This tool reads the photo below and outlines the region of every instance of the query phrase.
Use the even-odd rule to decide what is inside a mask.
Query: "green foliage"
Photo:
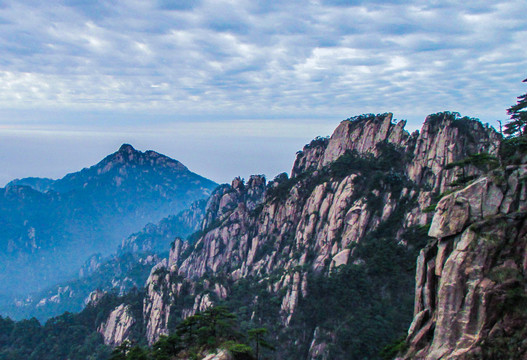
[[[469,182],[475,179],[476,179],[477,176],[473,175],[466,176],[460,175],[458,175],[456,179],[447,186],[454,187],[462,187],[466,186]]]
[[[433,114],[431,114],[427,116],[427,123],[432,127],[437,127],[439,123],[445,119],[445,118],[453,121],[461,116],[458,112],[442,111],[444,112],[440,112]]]
[[[493,281],[498,283],[502,283],[508,280],[510,280],[521,279],[521,275],[519,271],[517,269],[508,267],[497,267],[493,269],[492,269],[488,276]]]
[[[426,227],[413,227],[406,230],[402,237],[408,245],[403,245],[396,241],[394,232],[404,219],[405,205],[403,201],[400,212],[396,212],[386,221],[353,248],[354,259],[359,261],[340,266],[332,271],[329,277],[319,274],[310,274],[308,281],[308,297],[300,299],[297,311],[291,323],[289,337],[281,340],[289,343],[285,355],[296,359],[300,357],[294,354],[306,354],[314,330],[318,328],[320,342],[325,340],[329,352],[328,357],[332,359],[379,359],[381,348],[405,335],[413,314],[415,261],[420,250],[429,240]],[[296,347],[294,339],[306,343],[305,347]],[[326,340],[323,334],[330,334]]]
[[[130,349],[131,350],[127,353],[126,360],[149,360],[147,355],[147,351],[141,347],[139,346],[135,346]]]
[[[245,344],[241,343],[231,342],[229,342],[224,345],[231,354],[233,356],[234,360],[253,360],[254,358],[252,354],[253,354],[253,349],[249,346]]]
[[[151,351],[151,355],[152,359],[157,360],[169,360],[183,350],[184,348],[181,338],[177,334],[173,334],[169,336],[161,336],[157,342],[153,345]]]
[[[511,119],[505,126],[504,133],[511,137],[519,136],[523,136],[527,134],[527,113],[525,109],[527,106],[527,94],[522,94],[524,95],[519,96],[516,104],[507,109],[507,112]],[[523,82],[527,82],[526,78]]]
[[[256,328],[248,331],[249,341],[250,341],[254,342],[255,346],[255,350],[256,358],[258,360],[260,359],[260,348],[267,348],[265,349],[275,350],[275,347],[270,344],[265,338],[268,332],[269,331],[265,328]]]
[[[43,326],[35,319],[25,320],[14,322],[8,318],[4,319],[0,316],[0,359],[13,360],[53,360],[60,358],[75,360],[95,359],[107,359],[111,350],[103,344],[102,337],[95,329],[87,324],[77,315],[66,313],[58,317],[51,319]]]
[[[447,164],[444,169],[451,169],[457,167],[463,168],[468,165],[472,165],[484,172],[487,172],[499,166],[499,162],[497,158],[487,153],[480,153],[476,154],[473,154],[459,161]]]
[[[500,156],[505,165],[512,164],[520,164],[524,162],[527,151],[527,94],[520,95],[516,104],[507,109],[507,112],[510,116],[510,121],[504,126],[505,128],[504,132],[507,137],[502,143],[500,149]],[[523,82],[527,82],[526,78]]]
[[[402,354],[403,353],[407,350],[408,346],[406,342],[406,336],[402,336],[384,347],[379,354],[382,359],[387,360],[391,360],[395,358],[398,354]]]
[[[113,350],[109,359],[110,360],[126,360],[127,358],[127,354],[130,350],[131,349],[131,345],[129,341],[125,340],[122,344],[118,346]]]
[[[520,136],[507,138],[502,141],[500,149],[500,157],[505,165],[511,164],[519,164],[523,163],[525,154],[527,154],[527,136],[523,135],[525,136]]]
[[[317,137],[310,142],[310,143],[305,145],[304,148],[305,150],[317,147],[324,147],[328,144],[329,140],[329,136],[321,137],[323,136],[317,136]],[[303,153],[303,151],[299,151],[298,150],[297,155],[302,155]]]
[[[285,199],[288,195],[293,186],[301,180],[302,175],[292,178],[288,177],[287,173],[282,173],[277,175],[273,181],[269,183],[266,195],[267,199],[274,199],[275,201],[279,201]]]
[[[404,187],[410,188],[414,184],[404,175],[404,165],[408,159],[408,155],[404,150],[391,143],[384,141],[376,145],[378,156],[371,154],[362,154],[356,151],[348,151],[331,163],[323,168],[315,171],[306,171],[292,178],[287,178],[287,174],[280,174],[271,182],[267,191],[267,201],[286,201],[294,186],[299,198],[309,196],[316,186],[331,181],[338,181],[353,174],[359,175],[354,180],[355,186],[362,190],[355,192],[358,196],[366,196],[368,209],[377,212],[382,211],[383,199],[374,193],[375,189],[382,193],[390,192],[397,198]]]
[[[424,213],[428,213],[435,212],[437,205],[437,203],[434,203],[426,207],[421,211]]]
[[[345,119],[347,120],[345,121],[349,121],[358,123],[364,121],[370,120],[374,120],[375,118],[380,119],[384,119],[388,114],[389,113],[385,113],[374,115],[376,114],[370,113],[366,113],[368,114],[363,114],[356,116]]]

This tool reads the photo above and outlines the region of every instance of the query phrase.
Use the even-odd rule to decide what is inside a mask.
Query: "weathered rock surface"
[[[433,219],[429,234],[438,240],[421,251],[418,261],[416,279],[416,296],[413,322],[408,333],[409,350],[405,356],[409,359],[492,359],[499,358],[522,359],[527,356],[527,345],[519,343],[508,348],[502,348],[504,343],[514,344],[517,335],[522,333],[526,319],[524,309],[526,297],[527,253],[526,179],[527,165],[494,171],[489,177],[481,178],[465,188],[447,196],[440,201]]]
[[[227,350],[223,349],[219,349],[217,352],[205,355],[202,360],[230,360],[233,358],[232,357]]]
[[[170,313],[170,304],[165,301],[163,297],[171,295],[169,286],[167,288],[167,281],[166,262],[155,265],[146,283],[146,296],[144,300],[143,314],[144,318],[148,320],[146,328],[146,336],[150,343],[152,343],[159,338],[160,335],[168,334],[166,330]]]
[[[106,293],[97,289],[90,293],[88,297],[86,298],[85,303],[86,306],[96,306]]]
[[[130,309],[130,305],[121,304],[112,311],[105,323],[101,324],[98,330],[98,332],[102,334],[104,338],[104,343],[108,345],[115,346],[121,345],[123,341],[126,340],[131,328],[136,321],[132,315]]]
[[[182,242],[176,241],[172,249],[167,267],[153,272],[147,283],[147,294],[143,305],[148,341],[153,342],[166,331],[170,316],[184,317],[221,299],[228,298],[233,284],[243,278],[251,278],[254,282],[269,283],[267,291],[280,300],[279,318],[284,328],[291,322],[299,303],[308,296],[308,274],[328,274],[332,269],[349,263],[360,264],[364,261],[353,252],[353,244],[361,242],[367,234],[396,216],[397,220],[393,233],[398,238],[408,227],[427,224],[432,215],[421,211],[431,204],[433,196],[443,192],[459,173],[457,169],[444,169],[448,163],[460,160],[471,154],[497,151],[495,131],[471,120],[464,122],[448,114],[428,117],[421,133],[410,134],[404,130],[404,122],[393,123],[391,114],[364,116],[342,122],[329,139],[319,137],[297,154],[291,178],[281,175],[268,184],[262,176],[251,177],[247,183],[238,178],[230,185],[221,186],[209,199],[201,233],[193,245],[185,250]],[[327,345],[318,331],[310,335],[310,358],[327,358]],[[381,165],[385,172],[377,171],[375,182],[371,178],[375,156],[387,154],[392,158]],[[461,221],[456,226],[437,222],[434,231],[446,233],[468,225]],[[364,164],[359,167],[342,168],[334,164],[344,156],[353,164]],[[463,209],[474,207],[474,217],[483,212],[483,206],[468,201]],[[433,302],[431,284],[422,295],[428,304]],[[421,267],[438,268],[427,257]],[[478,175],[482,172],[475,167],[464,170],[471,175]],[[491,184],[486,182],[490,198],[495,198]],[[181,302],[188,297],[194,298],[193,304]],[[450,249],[446,244],[442,251],[445,258]],[[420,284],[428,284],[426,271]],[[353,163],[353,156],[363,159]],[[484,213],[492,213],[488,205]]]

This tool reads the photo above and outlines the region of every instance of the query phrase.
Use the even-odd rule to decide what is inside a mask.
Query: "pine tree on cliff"
[[[256,357],[257,360],[261,359],[260,358],[260,348],[265,348],[271,350],[275,350],[275,348],[269,343],[265,340],[265,336],[267,335],[268,331],[266,328],[255,328],[257,329],[252,329],[248,331],[249,339],[255,343]]]
[[[527,108],[527,93],[518,97],[517,104],[510,107],[507,112],[511,119],[505,126],[504,133],[512,137],[519,136],[523,136],[527,135],[527,111],[524,109]],[[527,82],[526,78],[523,82]]]

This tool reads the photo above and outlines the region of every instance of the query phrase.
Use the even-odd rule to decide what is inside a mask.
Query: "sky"
[[[418,129],[428,114],[445,110],[456,111],[494,125],[507,118],[505,109],[527,90],[521,81],[527,77],[527,20],[527,0],[469,0],[465,1],[403,0],[320,0],[314,1],[206,0],[68,0],[54,1],[0,0],[0,187],[15,178],[38,176],[56,178],[94,164],[126,142],[141,150],[155,150],[185,163],[191,170],[218,182],[229,182],[233,177],[264,174],[269,178],[291,169],[296,152],[314,137],[330,135],[341,120],[358,114],[393,112],[396,119],[408,119],[408,130]]]

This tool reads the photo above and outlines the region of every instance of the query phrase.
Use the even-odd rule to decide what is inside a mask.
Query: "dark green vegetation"
[[[222,349],[229,351],[235,360],[269,359],[267,355],[275,349],[266,339],[269,335],[266,328],[256,328],[250,329],[246,332],[242,332],[236,316],[223,306],[216,306],[189,317],[179,323],[171,335],[163,336],[150,348],[142,347],[137,345],[132,347],[127,341],[113,351],[110,360],[126,360],[147,359],[158,360],[181,359],[199,359],[208,353],[212,353]]]
[[[233,285],[235,290],[224,303],[236,311],[243,324],[263,325],[276,335],[272,344],[278,348],[279,359],[304,359],[308,357],[312,338],[316,332],[316,342],[328,344],[326,349],[331,359],[374,359],[389,355],[401,349],[400,341],[386,350],[382,348],[406,335],[413,313],[415,263],[419,251],[429,240],[426,226],[408,228],[398,239],[396,231],[401,228],[405,213],[414,206],[415,198],[401,195],[403,189],[411,189],[416,187],[404,174],[404,166],[410,161],[404,151],[389,143],[378,143],[377,150],[378,156],[348,152],[325,168],[300,174],[290,179],[284,174],[279,175],[270,186],[266,197],[269,202],[286,202],[294,187],[296,193],[307,198],[317,185],[330,181],[338,181],[352,174],[359,175],[354,179],[355,196],[366,198],[369,210],[375,215],[382,215],[383,203],[382,196],[375,195],[375,189],[381,194],[391,193],[394,198],[400,199],[392,215],[373,230],[360,242],[352,246],[353,255],[350,263],[333,270],[328,274],[313,272],[310,267],[313,257],[308,256],[308,263],[297,271],[307,271],[308,279],[307,298],[301,297],[290,324],[285,328],[280,325],[279,311],[282,297],[271,295],[265,290],[283,273],[273,274],[263,279],[245,279]],[[250,304],[256,293],[259,302]],[[252,313],[266,314],[256,318],[257,324]],[[261,303],[262,296],[268,299]],[[265,245],[260,249],[265,253]]]
[[[267,358],[286,359],[304,359],[309,356],[316,358],[317,347],[331,359],[389,359],[405,348],[404,336],[412,318],[414,294],[415,262],[419,250],[426,245],[428,226],[403,228],[405,214],[415,207],[420,189],[405,176],[405,168],[411,160],[403,149],[388,143],[379,143],[376,149],[377,156],[348,152],[329,165],[316,171],[312,168],[291,178],[284,174],[278,176],[268,188],[265,202],[249,213],[252,219],[258,222],[267,205],[283,205],[292,198],[305,202],[317,185],[328,183],[326,191],[335,191],[330,184],[355,173],[353,200],[365,199],[370,216],[379,222],[369,222],[365,238],[349,246],[351,253],[349,264],[330,269],[331,257],[323,270],[314,271],[312,266],[316,255],[312,249],[293,248],[292,257],[297,259],[306,254],[306,263],[286,270],[280,269],[254,277],[247,277],[234,281],[221,271],[208,273],[193,282],[163,268],[156,270],[161,279],[170,278],[170,284],[160,281],[154,285],[155,291],[180,284],[177,297],[162,291],[163,301],[170,301],[169,336],[163,337],[149,349],[145,344],[145,326],[142,322],[143,294],[133,291],[124,299],[111,294],[94,307],[89,307],[78,315],[66,314],[52,320],[42,327],[32,324],[35,336],[27,338],[20,348],[26,351],[8,359],[47,358],[35,352],[44,343],[46,351],[54,351],[61,356],[74,358],[73,350],[85,354],[98,354],[92,359],[145,359],[198,358],[218,347],[227,348],[237,359]],[[133,327],[129,343],[124,343],[110,354],[95,331],[111,310],[122,303],[130,304],[138,322]],[[278,282],[287,274],[308,278],[306,296],[301,296],[288,326],[283,325],[287,313],[281,310],[282,300],[290,288]],[[465,168],[474,167],[484,171],[492,170],[500,160],[478,153],[449,166],[463,173],[451,186],[455,188],[472,180],[464,175]],[[263,259],[273,251],[286,253],[285,247],[293,247],[295,235],[292,230],[275,249],[272,236],[255,252],[255,260]],[[183,320],[183,309],[193,308],[195,294],[201,294],[207,289],[211,301],[218,306]],[[16,323],[3,319],[5,331],[0,334],[3,343],[1,351],[15,351],[11,345],[20,331],[13,331],[16,326],[28,326],[23,322]],[[430,123],[451,116],[460,133],[467,135],[472,119],[459,117],[456,113],[441,113],[430,116]],[[380,220],[387,194],[397,202],[391,216]],[[205,283],[220,284],[228,291],[227,299],[221,300]],[[190,237],[194,241],[213,228],[234,220],[224,218],[217,222],[212,221],[206,229]],[[506,304],[524,304],[515,291],[506,292]],[[53,323],[68,323],[61,329],[69,335],[53,335]],[[484,350],[490,353],[506,344],[502,338]],[[497,280],[516,276],[510,272],[496,271],[493,275]],[[200,241],[186,251],[200,252],[204,247],[204,241]],[[312,147],[324,147],[328,139],[321,138],[312,143]],[[249,223],[248,236],[254,236],[256,225]],[[349,121],[363,121],[375,115],[366,115]],[[269,289],[276,284],[283,286],[275,293]],[[83,336],[74,337],[76,328]],[[138,236],[140,243],[149,243]],[[43,188],[47,183],[38,183]]]
[[[283,201],[289,196],[292,189],[295,185],[300,184],[299,189],[302,195],[307,196],[311,193],[316,186],[330,180],[342,180],[343,178],[352,174],[358,174],[362,175],[356,181],[365,187],[365,193],[371,193],[372,190],[388,190],[393,193],[398,194],[404,186],[411,186],[403,172],[404,165],[407,160],[407,155],[402,149],[398,149],[394,144],[385,142],[377,144],[378,157],[371,154],[360,154],[356,151],[349,151],[327,166],[317,171],[307,171],[292,178],[288,178],[286,173],[279,174],[270,185],[266,197],[270,201]]]
[[[36,291],[65,280],[78,270],[87,257],[95,253],[107,255],[114,251],[121,240],[131,233],[140,230],[147,222],[156,222],[168,215],[175,214],[189,206],[193,201],[209,196],[216,184],[190,171],[177,161],[151,151],[143,153],[135,150],[129,145],[123,145],[118,152],[108,156],[98,164],[55,181],[31,178],[13,181],[0,191],[0,263],[2,267],[0,274],[1,291],[6,295],[25,294],[29,291]]]
[[[112,349],[103,344],[103,338],[95,329],[106,319],[115,306],[124,301],[132,305],[132,311],[139,315],[142,310],[142,294],[136,291],[132,291],[123,298],[112,295],[107,295],[95,306],[88,306],[79,314],[64,313],[60,316],[50,319],[43,326],[35,318],[15,322],[8,318],[0,317],[0,360],[53,360],[60,359],[83,360],[99,360],[108,359]],[[140,332],[142,324],[138,323],[135,328]]]
[[[510,107],[507,111],[511,118],[509,122],[504,126],[505,128],[504,132],[507,137],[502,143],[500,154],[503,159],[504,164],[520,164],[526,162],[527,150],[527,94],[520,95],[516,104]],[[527,82],[525,78],[524,82]]]
[[[396,213],[393,218],[368,235],[367,239],[354,247],[355,263],[343,265],[332,271],[329,277],[321,274],[311,274],[308,289],[309,296],[301,301],[289,329],[285,333],[284,340],[288,344],[295,344],[295,339],[301,339],[300,346],[288,346],[285,358],[300,359],[307,357],[310,338],[316,328],[319,335],[318,341],[328,343],[329,359],[377,359],[385,346],[405,335],[413,315],[415,261],[420,249],[428,242],[427,229],[418,227],[408,229],[403,238],[409,246],[398,244],[391,229],[395,222],[400,221]]]
[[[527,113],[525,109],[527,108],[527,94],[522,94],[524,95],[519,96],[516,104],[507,109],[507,112],[510,116],[510,120],[505,126],[504,133],[509,136],[523,136],[527,135]],[[523,82],[527,82],[526,78]]]
[[[132,341],[127,341],[112,350],[109,346],[104,345],[102,335],[95,331],[113,308],[122,302],[132,304],[132,312],[138,319],[141,312],[142,294],[132,290],[125,298],[111,295],[104,296],[96,306],[89,306],[79,314],[66,313],[58,317],[48,320],[43,326],[34,318],[17,322],[7,318],[0,317],[0,360],[53,360],[60,359],[83,360],[140,360],[198,359],[207,353],[222,349],[228,350],[237,360],[268,359],[273,350],[267,339],[269,335],[265,328],[255,328],[243,333],[235,315],[222,306],[213,307],[189,317],[178,324],[169,336],[163,336],[151,347],[147,347],[142,339],[143,323],[135,323],[131,337]]]

